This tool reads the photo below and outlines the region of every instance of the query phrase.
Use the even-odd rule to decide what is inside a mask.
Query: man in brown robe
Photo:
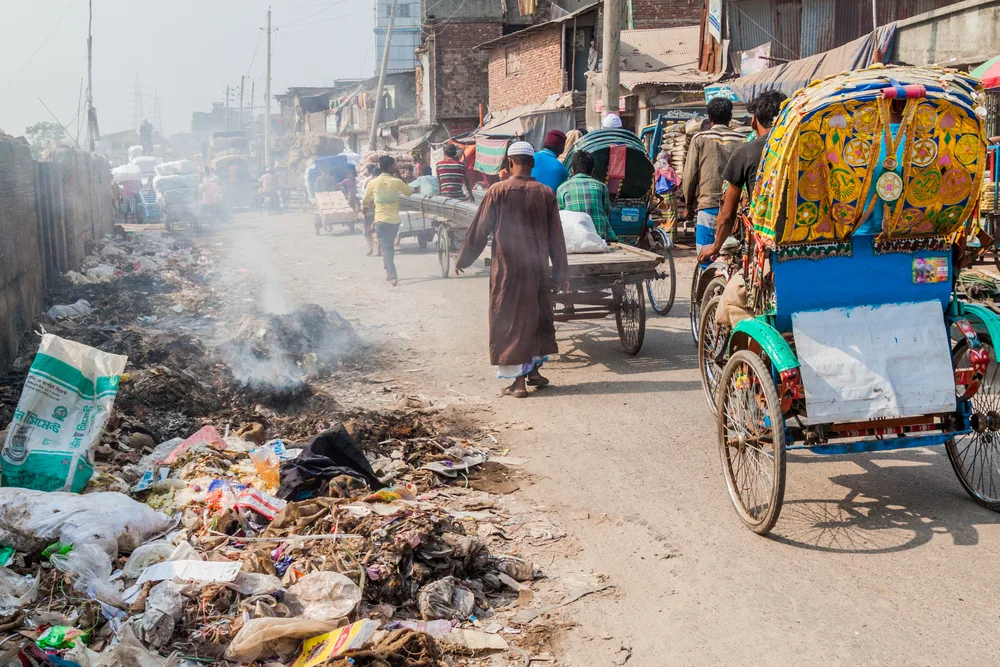
[[[527,385],[542,387],[550,383],[537,372],[548,355],[558,353],[550,294],[553,284],[565,291],[568,272],[566,248],[555,195],[551,189],[530,177],[535,157],[531,144],[516,141],[507,151],[512,177],[492,186],[481,203],[461,249],[456,265],[456,274],[460,274],[480,256],[492,234],[489,324],[490,362],[499,367],[498,378],[514,378],[513,384],[504,389],[504,394],[522,398],[528,396]]]

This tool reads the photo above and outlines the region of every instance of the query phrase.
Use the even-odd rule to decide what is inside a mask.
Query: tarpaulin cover
[[[329,94],[316,95],[318,96],[300,98],[299,100],[303,113],[312,113],[326,111],[329,107]]]
[[[877,33],[871,33],[834,49],[798,60],[793,61],[733,80],[726,84],[744,103],[752,101],[757,95],[768,90],[779,90],[790,96],[812,82],[847,71],[864,69],[877,62],[882,62],[890,51],[895,33],[895,24],[879,27]]]
[[[477,137],[476,144],[476,159],[474,167],[475,170],[485,174],[497,174],[500,172],[506,152],[508,139],[491,139],[483,137]]]

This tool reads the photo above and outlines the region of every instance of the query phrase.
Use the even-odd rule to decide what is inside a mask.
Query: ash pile
[[[254,313],[234,317],[212,285],[221,283],[214,259],[171,237],[137,234],[105,239],[81,271],[71,274],[52,291],[55,304],[40,324],[46,334],[0,383],[0,423],[7,426],[0,455],[0,615],[2,664],[169,667],[202,663],[426,667],[480,662],[516,648],[539,612],[527,609],[539,569],[515,547],[507,531],[518,523],[491,492],[514,476],[493,435],[454,426],[432,409],[344,412],[315,382],[352,371],[361,342],[347,320],[312,304],[280,316]],[[226,281],[250,280],[249,272],[235,271]]]

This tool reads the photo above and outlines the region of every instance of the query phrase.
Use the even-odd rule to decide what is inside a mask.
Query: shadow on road
[[[775,541],[808,550],[833,553],[878,554],[897,552],[926,545],[936,535],[950,534],[956,546],[973,546],[979,543],[978,525],[1000,524],[1000,516],[975,504],[963,491],[958,480],[951,476],[952,486],[944,488],[947,478],[939,468],[943,465],[952,473],[945,456],[928,451],[910,450],[869,454],[864,457],[797,455],[788,455],[788,475],[794,475],[796,467],[806,463],[848,461],[863,468],[863,472],[833,476],[830,481],[847,489],[845,496],[826,499],[786,499],[778,523],[769,537]],[[876,465],[877,461],[890,465]]]

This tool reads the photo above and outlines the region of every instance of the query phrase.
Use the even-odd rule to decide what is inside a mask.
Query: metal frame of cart
[[[646,318],[644,282],[658,277],[657,268],[666,260],[662,255],[627,245],[611,244],[612,252],[597,254],[569,254],[569,292],[558,291],[553,294],[554,320],[558,322],[599,319],[614,315],[621,344],[628,354],[637,355],[644,341]]]

